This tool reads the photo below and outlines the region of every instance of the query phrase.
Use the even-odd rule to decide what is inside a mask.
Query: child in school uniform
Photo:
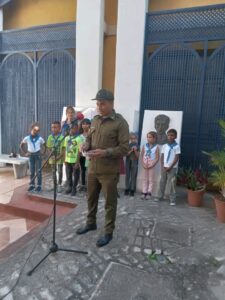
[[[39,192],[41,192],[42,188],[42,173],[41,168],[42,164],[41,153],[42,147],[46,148],[45,147],[45,142],[43,138],[39,135],[40,130],[40,126],[36,123],[34,123],[33,125],[32,123],[30,135],[26,136],[22,141],[20,145],[21,151],[27,156],[29,156],[30,176],[30,181],[28,191],[30,192],[34,191]],[[37,186],[35,189],[35,176],[37,176]],[[25,145],[27,145],[27,150],[25,150]]]
[[[141,199],[144,200],[150,200],[152,193],[154,179],[155,169],[156,165],[159,160],[159,148],[157,144],[157,136],[156,132],[152,131],[149,131],[147,135],[147,143],[142,147],[141,154],[141,158],[142,166],[144,170],[144,174],[142,190],[142,194]]]
[[[65,136],[69,135],[70,128],[71,128],[74,123],[77,123],[76,113],[74,108],[72,107],[74,106],[67,106],[66,111],[66,120],[61,123],[61,127],[62,135]]]
[[[80,160],[81,174],[81,188],[82,190],[86,190],[86,172],[88,164],[88,160],[84,152],[81,152]],[[82,144],[85,143],[86,139],[90,129],[91,123],[90,119],[86,118],[84,118],[80,123],[80,135],[82,142]]]
[[[48,136],[47,143],[46,143],[49,154],[52,152],[50,151],[56,151],[56,153],[53,152],[52,155],[49,160],[49,164],[51,165],[52,171],[53,181],[54,183],[56,179],[57,188],[57,192],[60,193],[62,192],[62,180],[63,172],[64,152],[64,138],[62,134],[61,133],[61,125],[59,121],[56,121],[51,124],[51,134]],[[56,172],[58,173],[55,173],[55,163],[56,165]],[[55,154],[56,156],[56,161],[55,158]]]
[[[161,157],[161,175],[159,188],[158,195],[155,201],[158,201],[164,197],[165,193],[166,186],[167,186],[169,193],[170,205],[174,206],[175,204],[176,206],[176,178],[178,166],[179,158],[181,152],[179,144],[176,141],[177,135],[177,131],[174,129],[169,129],[167,132],[167,144],[164,144],[162,148]]]
[[[77,191],[77,186],[79,181],[80,171],[80,144],[82,143],[82,139],[79,135],[78,125],[75,121],[69,132],[69,134],[65,139],[65,157],[66,171],[67,183],[66,194],[72,193],[71,194],[71,196],[75,196]]]
[[[136,182],[138,166],[139,150],[138,139],[136,134],[132,132],[130,134],[129,151],[126,157],[126,161],[125,165],[126,167],[125,186],[125,190],[124,194],[127,195],[129,195],[133,197],[136,189]]]

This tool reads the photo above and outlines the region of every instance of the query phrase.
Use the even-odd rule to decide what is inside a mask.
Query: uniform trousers
[[[128,156],[126,159],[126,171],[125,186],[126,190],[136,191],[136,182],[138,166],[138,160],[131,160]]]
[[[96,217],[98,206],[99,195],[101,190],[102,190],[105,200],[105,234],[111,234],[115,228],[115,224],[117,208],[117,191],[118,173],[112,174],[101,174],[89,173],[88,176],[87,186],[88,194],[88,206],[87,225],[96,224]]]
[[[42,171],[41,169],[42,165],[42,161],[40,151],[33,153],[31,153],[29,158],[30,176],[30,181],[29,185],[34,187],[35,185],[35,176],[37,176],[37,186],[41,187],[42,183]]]
[[[145,194],[150,193],[148,194],[152,194],[153,185],[154,175],[155,171],[154,173],[154,167],[152,168],[144,169],[143,174],[144,172],[143,176],[144,174],[143,181],[142,192]]]
[[[66,162],[65,165],[66,163],[66,174],[68,187],[75,188],[77,187],[79,180],[80,172],[80,168],[75,168],[76,163],[70,163]]]
[[[158,194],[158,198],[162,198],[165,196],[165,192],[166,188],[166,186],[169,194],[170,201],[176,201],[176,180],[177,168],[173,168],[168,172],[167,172],[164,170],[161,171],[160,184]]]

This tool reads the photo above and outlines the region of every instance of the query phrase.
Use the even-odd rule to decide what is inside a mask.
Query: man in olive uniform
[[[93,100],[97,100],[97,107],[99,115],[95,116],[91,124],[90,132],[83,147],[90,159],[90,163],[88,169],[88,210],[87,221],[85,226],[77,230],[77,234],[84,234],[89,231],[97,229],[96,220],[96,216],[100,191],[102,190],[105,198],[105,234],[97,241],[96,246],[101,247],[107,245],[113,237],[113,231],[115,227],[117,204],[117,187],[120,163],[120,159],[128,153],[129,149],[129,127],[125,119],[114,111],[114,95],[109,91],[101,89]]]

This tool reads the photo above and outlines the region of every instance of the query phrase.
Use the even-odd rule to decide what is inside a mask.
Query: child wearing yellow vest
[[[65,192],[67,194],[71,193],[71,197],[76,195],[76,190],[78,183],[80,175],[80,144],[82,143],[82,139],[79,135],[78,124],[75,122],[72,126],[69,132],[69,134],[65,139],[64,145],[65,147],[65,161],[66,169],[67,187]]]
[[[51,124],[51,134],[48,136],[47,143],[46,143],[49,154],[53,151],[52,155],[49,160],[49,165],[50,163],[52,169],[53,183],[56,179],[57,187],[57,192],[60,193],[62,192],[62,180],[63,172],[64,152],[64,138],[62,134],[61,133],[61,125],[59,121],[56,121]],[[59,174],[55,174],[55,163],[56,165],[56,172]]]

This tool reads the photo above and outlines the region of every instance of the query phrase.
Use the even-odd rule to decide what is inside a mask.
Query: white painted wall
[[[97,92],[101,88],[102,82],[103,47],[104,29],[104,0],[78,0],[77,3],[76,37],[76,106],[88,107],[92,106],[90,99],[94,98]]]
[[[145,25],[146,13],[148,10],[148,0],[118,0],[118,12],[117,35],[116,58],[115,90],[115,105],[116,111],[122,114],[128,122],[130,126],[130,130],[135,131],[138,123],[137,120],[140,103],[141,94],[142,74],[144,43]]]

